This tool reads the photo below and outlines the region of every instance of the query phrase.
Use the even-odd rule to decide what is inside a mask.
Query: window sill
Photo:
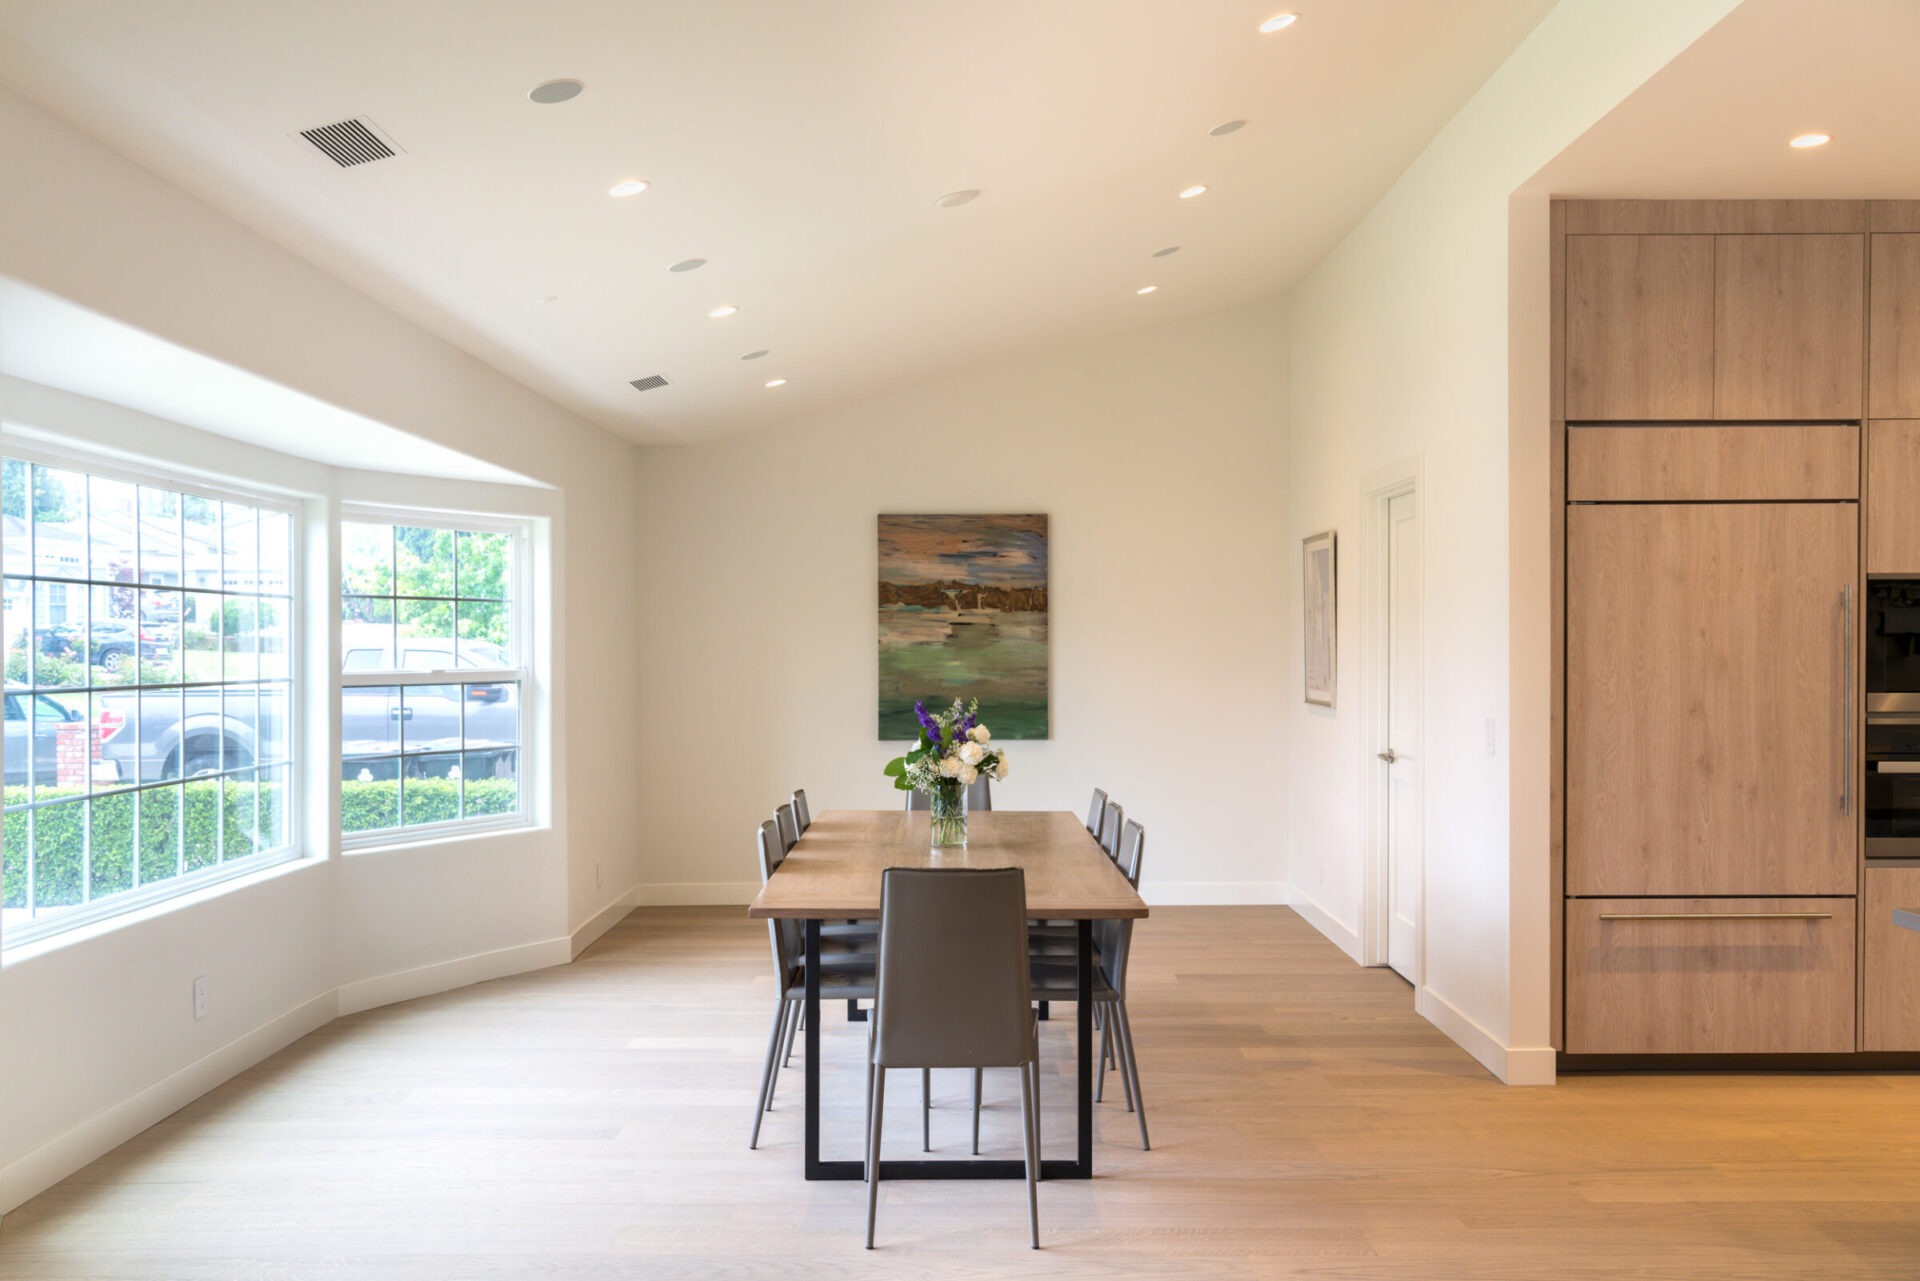
[[[210,880],[184,892],[96,920],[89,920],[16,945],[7,945],[0,953],[0,968],[10,968],[80,944],[147,923],[277,879],[324,866],[326,859],[306,855],[292,848],[278,858],[234,870],[232,874]]]

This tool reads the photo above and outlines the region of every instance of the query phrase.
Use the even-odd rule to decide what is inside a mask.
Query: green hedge
[[[346,779],[341,785],[341,832],[357,832],[402,826],[400,782],[392,779],[363,781]],[[461,780],[446,778],[411,778],[404,780],[405,825],[410,826],[454,820],[461,817]],[[465,818],[511,813],[518,807],[518,780],[486,777],[465,780]]]
[[[282,783],[245,781],[209,779],[190,781],[180,788],[166,787],[99,797],[91,802],[44,806],[34,812],[35,896],[38,906],[72,905],[131,889],[134,882],[134,808],[137,800],[140,816],[139,865],[142,884],[168,879],[180,873],[181,808],[184,804],[185,870],[191,871],[220,862],[221,790],[225,791],[225,856],[231,860],[280,843]],[[4,822],[4,861],[0,863],[0,906],[23,909],[27,904],[27,860],[19,855],[28,848],[28,811],[7,812]],[[27,788],[10,786],[3,792],[8,806],[28,801]],[[83,894],[83,882],[89,874],[85,828],[91,823],[91,894]],[[41,789],[41,797],[79,794]],[[256,841],[256,794],[262,836]]]

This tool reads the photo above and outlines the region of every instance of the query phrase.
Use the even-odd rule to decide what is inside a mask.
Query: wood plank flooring
[[[1137,930],[1132,1002],[1155,1150],[1143,1154],[1115,1075],[1097,1112],[1096,1180],[1041,1185],[1042,1251],[1028,1250],[1021,1184],[1010,1182],[884,1184],[876,1252],[863,1252],[864,1186],[800,1179],[801,1070],[784,1076],[758,1152],[746,1143],[773,998],[766,930],[735,909],[647,909],[632,915],[575,964],[342,1019],[265,1062],[8,1216],[0,1226],[0,1276],[10,1281],[345,1278],[361,1281],[796,1277],[1307,1277],[1441,1281],[1450,1278],[1910,1278],[1920,1275],[1920,1076],[1758,1074],[1572,1077],[1553,1089],[1506,1089],[1411,1011],[1410,989],[1391,973],[1359,969],[1285,908],[1165,908]],[[828,1155],[857,1153],[861,1026],[828,1012]],[[1065,1156],[1071,1147],[1070,1024],[1049,1023],[1044,1051],[1047,1147]],[[967,1150],[967,1080],[936,1073],[932,1140],[940,1155]],[[902,1072],[888,1089],[888,1154],[919,1150],[919,1086]],[[989,1076],[985,1151],[1017,1153],[1017,1084]]]

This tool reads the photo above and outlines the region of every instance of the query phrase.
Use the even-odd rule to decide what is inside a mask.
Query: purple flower
[[[941,742],[941,732],[937,723],[927,711],[922,700],[915,703],[914,711],[929,744],[936,746]]]

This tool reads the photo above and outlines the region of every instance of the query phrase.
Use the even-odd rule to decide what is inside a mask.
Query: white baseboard
[[[481,982],[569,963],[573,957],[571,939],[562,937],[486,952],[345,984],[337,988],[339,1017],[381,1006],[430,995]]]
[[[1287,905],[1290,901],[1287,886],[1282,882],[1158,882],[1149,880],[1141,889],[1141,896],[1152,906]]]
[[[0,1215],[9,1212],[228,1080],[336,1018],[336,990],[329,990],[231,1041],[0,1168]]]
[[[632,892],[637,906],[743,906],[752,902],[760,887],[758,882],[749,881],[699,883],[686,882],[642,884]]]
[[[1505,1085],[1554,1085],[1556,1077],[1556,1059],[1552,1048],[1509,1048],[1463,1012],[1424,986],[1415,992],[1415,1010],[1476,1059]]]
[[[1361,962],[1361,941],[1356,931],[1347,927],[1294,887],[1290,905],[1295,912],[1337,946],[1357,964]]]
[[[639,905],[639,890],[633,889],[620,896],[577,928],[571,935],[571,959],[578,959],[582,953],[609,930]]]

